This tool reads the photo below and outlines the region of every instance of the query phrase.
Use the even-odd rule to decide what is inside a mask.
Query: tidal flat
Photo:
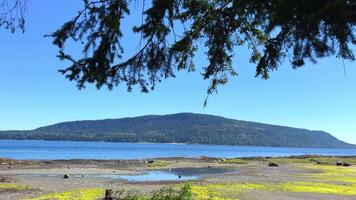
[[[9,200],[23,199],[32,200],[95,200],[103,197],[106,189],[140,195],[140,199],[147,199],[156,191],[162,188],[170,188],[174,190],[179,188],[189,180],[191,192],[194,198],[199,200],[212,199],[222,199],[226,200],[233,199],[250,200],[261,199],[265,200],[272,199],[294,200],[301,199],[356,199],[356,157],[336,157],[312,155],[301,156],[271,158],[267,157],[226,159],[205,157],[197,158],[161,158],[141,160],[51,160],[39,161],[0,159],[0,199]],[[271,165],[272,162],[278,166]]]

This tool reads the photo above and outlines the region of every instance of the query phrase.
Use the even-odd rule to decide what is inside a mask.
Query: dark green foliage
[[[197,70],[193,61],[198,50],[204,50],[208,61],[207,66],[198,66],[202,71],[203,78],[212,80],[207,92],[210,94],[217,90],[217,86],[227,83],[229,77],[237,75],[232,62],[232,57],[240,52],[234,52],[235,47],[240,46],[247,47],[251,52],[250,61],[256,65],[256,76],[265,79],[269,78],[269,72],[278,68],[281,63],[286,57],[294,68],[303,66],[307,59],[315,63],[319,58],[335,55],[339,58],[355,61],[355,57],[351,47],[355,44],[356,0],[211,0],[152,0],[148,1],[126,0],[83,0],[83,9],[69,21],[49,36],[53,38],[53,42],[59,49],[58,57],[71,63],[70,67],[60,70],[69,80],[76,81],[79,88],[83,88],[86,83],[93,83],[99,88],[106,86],[110,89],[123,83],[127,85],[129,91],[137,84],[144,93],[154,88],[157,82],[165,78],[174,77],[175,70],[185,70],[192,71]],[[17,28],[24,30],[24,12],[26,0],[0,0],[0,25],[13,31]],[[122,45],[123,31],[129,29],[142,39],[141,49],[132,55],[125,53]],[[82,56],[76,58],[65,52],[65,45],[71,40],[82,45]],[[123,21],[129,17],[130,11],[135,10],[135,14],[142,14],[142,24],[132,27],[123,27]]]
[[[130,118],[114,119],[91,121],[84,121],[66,122],[40,128],[30,131],[22,131],[0,132],[0,139],[32,139],[55,140],[103,141],[118,142],[144,142],[167,143],[192,143],[207,144],[230,145],[263,146],[311,147],[340,148],[354,148],[355,146],[340,141],[326,132],[301,129],[279,126],[243,121],[235,120],[209,115],[182,113],[180,114],[166,115],[158,116],[154,115]]]
[[[24,16],[26,9],[26,0],[0,0],[0,27],[4,27],[9,30],[13,33],[14,33],[17,28],[21,29],[23,32],[25,28],[25,20]]]
[[[84,0],[84,9],[76,16],[51,35],[54,39],[54,44],[60,48],[59,58],[71,61],[73,65],[60,71],[70,79],[77,82],[80,89],[87,83],[95,83],[98,88],[107,85],[109,89],[122,83],[126,83],[129,90],[135,85],[139,85],[144,93],[155,87],[156,82],[163,78],[174,77],[174,70],[184,70],[195,71],[193,59],[198,49],[205,49],[208,62],[207,66],[201,66],[204,79],[211,79],[211,84],[208,90],[208,95],[215,91],[218,85],[225,84],[230,76],[237,75],[232,63],[235,47],[243,45],[251,50],[250,61],[256,64],[256,76],[267,79],[271,70],[277,69],[280,63],[287,57],[293,67],[299,67],[304,65],[306,59],[315,62],[319,58],[334,55],[340,58],[354,61],[355,57],[349,45],[355,45],[356,1],[352,0],[228,0],[158,0],[146,1],[148,7],[143,14],[144,22],[137,27],[133,27],[133,32],[139,33],[143,37],[144,45],[132,56],[124,54],[121,44],[122,34],[122,21],[128,17],[129,10],[137,8],[131,4],[136,1],[123,0]],[[80,41],[84,44],[82,58],[76,59],[64,52],[64,46],[69,39]],[[204,43],[204,47],[197,45]]]

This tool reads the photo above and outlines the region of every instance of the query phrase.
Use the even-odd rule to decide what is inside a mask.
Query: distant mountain
[[[24,131],[0,131],[0,139],[20,139],[53,140],[95,141],[126,142],[178,143],[191,143],[206,144],[229,145],[262,146],[289,147],[328,148],[356,148],[356,146],[339,140],[328,133],[321,131],[313,131],[304,129],[258,123],[224,118],[218,116],[187,113],[178,113],[180,114],[162,115],[151,115],[129,118],[65,122],[39,128],[34,130]]]

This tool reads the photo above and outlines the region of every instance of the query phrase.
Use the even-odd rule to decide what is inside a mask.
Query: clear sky
[[[271,73],[271,78],[266,81],[254,77],[255,70],[254,66],[248,63],[248,51],[243,48],[237,49],[235,53],[234,65],[240,76],[231,79],[227,85],[219,88],[219,94],[209,97],[208,108],[202,108],[209,82],[202,79],[198,69],[196,73],[179,72],[176,79],[168,79],[159,84],[155,91],[148,94],[141,94],[138,88],[129,94],[123,86],[110,91],[104,88],[98,91],[92,85],[79,92],[74,83],[67,80],[56,71],[68,65],[56,58],[57,50],[51,43],[51,39],[42,37],[55,30],[67,20],[74,16],[81,6],[81,1],[64,0],[60,1],[32,1],[28,8],[26,30],[25,34],[19,33],[11,34],[1,28],[0,32],[0,59],[0,130],[23,129],[29,129],[64,121],[92,119],[116,118],[152,114],[165,114],[181,112],[192,112],[219,115],[230,118],[318,130],[324,130],[345,141],[356,144],[356,63],[346,62],[336,58],[321,59],[316,65],[310,63],[301,69],[293,70],[287,62],[283,63],[279,70]],[[125,39],[124,45],[129,47],[128,53],[132,52],[138,45],[137,38],[131,36]],[[196,58],[197,66],[204,66],[206,59],[201,55]],[[133,17],[125,27],[140,22],[139,18]],[[81,51],[73,46],[69,46],[72,52],[78,55]],[[125,32],[130,33],[131,29],[126,28]],[[346,77],[344,72],[345,65]]]

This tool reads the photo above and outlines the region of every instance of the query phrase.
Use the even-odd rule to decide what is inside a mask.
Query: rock
[[[71,177],[67,174],[66,173],[63,177],[63,179],[69,179]]]
[[[208,168],[213,168],[210,166],[208,166]]]
[[[7,182],[7,179],[5,177],[1,177],[0,175],[0,183]]]
[[[270,162],[268,164],[269,167],[278,167],[280,166],[276,163]]]
[[[347,167],[352,165],[349,163],[344,163],[346,162],[342,163],[342,166],[346,166]]]
[[[336,164],[338,166],[342,166],[343,163],[339,161],[337,161]]]
[[[148,160],[150,161],[146,161],[151,164],[155,162],[154,160]]]

